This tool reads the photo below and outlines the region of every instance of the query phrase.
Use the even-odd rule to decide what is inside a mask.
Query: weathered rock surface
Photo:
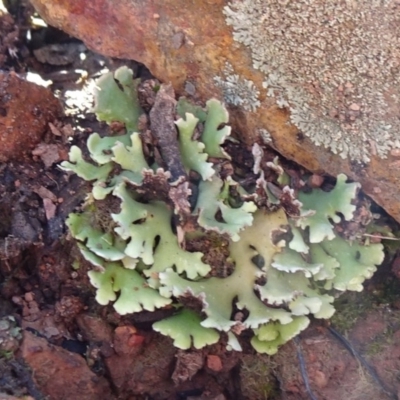
[[[314,172],[335,175],[341,172],[362,183],[364,191],[400,222],[400,168],[398,128],[400,112],[399,55],[400,25],[396,21],[400,4],[395,0],[384,2],[349,2],[344,0],[334,4],[322,1],[308,2],[269,1],[181,0],[121,0],[116,7],[112,0],[94,0],[90,2],[30,0],[47,22],[83,40],[90,48],[109,56],[134,59],[143,63],[162,81],[171,82],[178,94],[188,94],[203,101],[213,96],[223,98],[235,108],[232,118],[235,128],[243,134],[248,145],[263,135],[270,138],[270,144],[286,157],[296,161]]]
[[[0,72],[0,162],[4,162],[12,159],[17,159],[30,152],[40,141],[46,131],[48,122],[54,121],[55,118],[61,114],[61,107],[59,102],[48,89],[26,81],[20,78],[14,73],[6,73]]]
[[[104,360],[116,390],[120,394],[124,396],[128,394],[133,395],[139,395],[145,393],[151,396],[161,392],[169,392],[173,391],[173,384],[170,379],[171,371],[171,366],[174,361],[175,350],[171,345],[168,338],[160,336],[156,336],[150,342],[144,343],[144,337],[136,333],[136,329],[131,326],[117,327],[114,333],[113,343],[114,353]]]
[[[25,330],[21,349],[23,358],[27,365],[31,368],[35,383],[42,392],[51,399],[64,400],[73,400],[78,399],[85,400],[114,399],[108,383],[104,378],[96,376],[89,368],[83,357],[65,350],[60,347],[49,344],[46,339],[40,338]],[[68,388],[67,393],[64,388]]]

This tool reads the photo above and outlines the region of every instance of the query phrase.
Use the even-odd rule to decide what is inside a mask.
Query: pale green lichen
[[[204,181],[211,179],[215,172],[212,166],[212,163],[207,162],[208,154],[204,152],[205,146],[202,142],[192,140],[192,136],[199,120],[193,114],[185,113],[185,119],[181,118],[176,122],[179,132],[179,145],[183,163],[188,170],[193,170],[199,173]]]
[[[230,243],[230,254],[236,265],[234,272],[227,278],[211,278],[195,282],[191,282],[170,269],[164,273],[160,274],[160,280],[161,284],[160,293],[167,297],[173,296],[178,297],[188,293],[197,297],[203,302],[203,310],[208,317],[200,324],[205,327],[213,328],[223,331],[228,331],[238,325],[241,329],[250,328],[256,328],[261,324],[278,320],[283,324],[292,322],[291,314],[283,309],[269,307],[263,303],[254,291],[255,282],[257,278],[263,275],[262,271],[252,262],[252,258],[258,253],[264,258],[264,262],[268,264],[279,248],[272,244],[270,235],[274,229],[278,229],[285,221],[284,213],[280,212],[267,215],[259,210],[252,226],[244,230],[239,241]],[[249,314],[245,321],[237,321],[232,318],[232,305],[235,300],[238,309],[246,309]]]
[[[295,317],[292,322],[284,325],[277,323],[273,323],[262,325],[254,331],[256,335],[251,339],[251,343],[256,350],[261,353],[274,354],[276,353],[276,349],[298,335],[299,330],[303,330],[306,329],[310,322],[308,318],[304,316]]]
[[[353,214],[356,208],[351,202],[355,197],[360,185],[357,183],[346,184],[347,177],[343,174],[340,174],[337,179],[337,182],[334,189],[329,192],[325,192],[320,189],[316,189],[309,193],[299,193],[299,199],[302,204],[302,213],[296,223],[303,229],[309,228],[310,232],[310,243],[318,243],[325,239],[331,240],[335,238],[334,226],[333,223],[339,223],[341,220],[341,214],[347,222],[353,218]]]
[[[211,99],[206,102],[207,117],[204,123],[204,129],[202,135],[202,141],[205,146],[204,150],[208,155],[209,157],[224,158],[230,159],[230,157],[221,146],[224,142],[231,132],[231,127],[227,125],[229,118],[228,110],[218,101],[214,99]]]
[[[229,2],[224,11],[228,25],[233,26],[233,39],[249,48],[254,68],[265,74],[264,86],[268,96],[274,97],[278,106],[290,109],[292,122],[317,145],[322,145],[344,158],[368,162],[373,153],[385,159],[391,149],[400,147],[400,124],[397,112],[400,100],[399,54],[392,50],[400,47],[400,26],[397,21],[398,5],[395,0],[379,1],[364,0],[355,2],[343,0],[333,2],[317,0],[311,2],[307,0],[288,1],[276,0],[245,0]]]
[[[133,132],[108,140],[95,134],[89,138],[91,157],[97,164],[84,161],[79,147],[71,147],[70,161],[62,164],[63,168],[93,182],[93,191],[81,213],[71,214],[67,221],[71,234],[78,242],[83,256],[96,267],[89,273],[90,281],[97,289],[96,300],[103,305],[113,302],[117,313],[124,314],[174,305],[178,309],[175,315],[154,324],[154,329],[172,338],[177,347],[187,349],[192,345],[197,349],[220,340],[220,332],[226,332],[228,349],[240,350],[240,334],[244,329],[253,331],[252,345],[257,351],[274,354],[280,345],[294,337],[309,324],[308,314],[320,318],[330,318],[334,312],[332,290],[362,290],[362,282],[371,276],[383,259],[382,244],[351,243],[339,236],[335,228],[340,221],[351,219],[356,208],[353,204],[359,184],[347,183],[344,174],[338,177],[335,187],[329,193],[317,188],[310,193],[300,193],[297,201],[294,191],[287,186],[288,177],[276,159],[266,165],[278,174],[277,183],[294,209],[298,209],[300,215],[288,217],[280,206],[280,198],[268,199],[271,209],[257,209],[259,197],[269,197],[261,161],[263,154],[261,147],[253,149],[258,189],[256,193],[247,193],[232,177],[222,178],[215,157],[229,158],[222,146],[229,132],[227,112],[220,102],[210,99],[205,110],[180,100],[178,110],[182,118],[177,121],[182,162],[187,171],[196,171],[201,177],[200,182],[193,181],[198,191],[197,203],[191,207],[186,196],[191,193],[187,181],[179,187],[168,182],[169,172],[151,165],[143,153],[140,134]],[[229,244],[229,259],[225,262],[235,265],[230,276],[210,276],[211,266],[204,262],[203,253],[186,251],[184,242],[189,239],[186,230],[198,237],[218,235]],[[108,218],[96,220],[96,199],[113,199],[119,203],[119,211],[106,210]],[[102,112],[100,99],[110,85],[99,84],[97,112],[109,121],[120,118],[119,112]],[[186,306],[190,300],[202,308],[202,314]],[[148,199],[142,197],[150,185],[152,198]],[[138,104],[132,95],[130,99],[132,107]],[[184,221],[183,225],[177,223],[174,214]],[[240,196],[252,196],[254,202]],[[275,240],[282,233],[286,239]],[[202,131],[199,121],[204,124]]]
[[[222,190],[224,185],[229,186],[229,183],[224,183],[219,177],[215,176],[210,182],[204,181],[199,184],[199,194],[195,211],[198,212],[198,221],[199,225],[208,230],[212,230],[222,234],[227,232],[234,242],[239,240],[239,233],[244,227],[252,225],[253,219],[252,213],[256,210],[256,205],[252,202],[244,201],[241,207],[233,208],[228,205],[228,195],[227,190]],[[218,221],[215,216],[219,211],[222,217],[222,221]]]
[[[96,299],[99,304],[106,305],[111,301],[114,301],[114,307],[117,312],[122,315],[130,313],[139,312],[144,310],[153,311],[157,308],[163,307],[171,303],[171,300],[162,296],[155,290],[149,287],[146,280],[140,273],[135,270],[124,268],[120,263],[109,263],[105,262],[105,271],[90,271],[89,274],[90,281],[95,288],[97,288]]]
[[[124,251],[125,255],[133,259],[142,260],[144,264],[151,267],[143,271],[146,276],[151,277],[173,266],[181,274],[185,272],[190,279],[194,279],[200,276],[204,276],[210,271],[210,267],[201,261],[202,253],[191,253],[187,252],[180,247],[177,239],[172,230],[170,220],[171,222],[172,213],[163,202],[151,202],[146,204],[135,201],[127,189],[125,184],[121,184],[114,189],[113,194],[121,199],[121,212],[118,214],[112,214],[112,218],[118,225],[113,231],[121,238],[127,241]],[[157,246],[154,245],[157,237],[160,238]]]
[[[153,324],[153,329],[158,332],[171,337],[174,341],[175,346],[181,349],[188,349],[193,345],[197,349],[203,348],[204,346],[216,343],[219,339],[219,333],[214,329],[206,328],[201,325],[201,317],[196,313],[188,309],[183,309],[177,314],[157,322]]]

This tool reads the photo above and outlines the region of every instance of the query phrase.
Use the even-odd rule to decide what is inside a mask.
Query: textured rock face
[[[85,360],[82,356],[67,351],[59,347],[50,345],[46,340],[26,331],[23,336],[23,341],[21,349],[21,353],[22,357],[31,370],[36,384],[45,395],[52,399],[56,399],[73,400],[78,399],[87,400],[108,399],[112,400],[114,397],[107,382],[104,378],[96,376],[88,367]],[[69,388],[68,393],[64,393],[67,386]]]
[[[235,109],[233,125],[246,135],[245,139],[249,144],[261,136],[285,156],[316,172],[327,172],[333,175],[343,172],[362,183],[364,190],[400,222],[400,160],[399,141],[400,115],[400,26],[398,19],[400,4],[396,0],[374,1],[357,1],[342,0],[332,5],[326,1],[254,0],[233,1],[215,0],[148,0],[121,0],[117,8],[112,0],[94,0],[90,2],[31,0],[46,21],[85,41],[88,46],[106,55],[137,60],[146,64],[159,79],[171,82],[179,94],[190,94],[203,101],[212,96],[222,98]]]
[[[19,158],[30,151],[39,143],[45,132],[48,123],[54,120],[57,116],[61,115],[61,107],[58,101],[49,90],[32,83],[25,81],[12,73],[0,73],[0,163],[13,159]]]

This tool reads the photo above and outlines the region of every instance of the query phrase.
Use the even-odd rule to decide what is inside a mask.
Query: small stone
[[[327,386],[328,382],[328,379],[326,375],[322,371],[318,370],[317,369],[314,373],[313,380],[316,386],[321,389]]]
[[[390,152],[391,156],[396,157],[400,157],[400,149],[399,149],[395,148],[397,149],[392,149]]]
[[[178,32],[174,34],[172,38],[172,44],[173,48],[177,50],[181,47],[183,46],[184,42],[185,36],[183,32]]]
[[[360,105],[356,103],[352,103],[349,107],[350,110],[355,111],[359,111],[361,107],[360,106]]]
[[[25,293],[24,297],[27,302],[32,302],[34,300],[34,296],[33,292],[29,292]]]
[[[194,96],[196,92],[196,88],[194,84],[191,82],[187,81],[185,84],[185,92],[192,96]]]
[[[323,177],[319,175],[314,174],[308,178],[308,184],[313,188],[320,188],[324,181],[324,179]]]
[[[223,367],[222,366],[222,362],[220,357],[216,355],[208,355],[207,358],[207,367],[211,370],[217,372],[221,371]]]
[[[331,108],[329,111],[329,116],[332,118],[337,118],[338,114],[338,112],[336,108]]]
[[[23,306],[24,303],[22,298],[19,296],[13,296],[12,298],[12,302],[17,305],[22,306]]]
[[[53,336],[57,336],[61,333],[60,332],[57,328],[53,326],[49,326],[44,328],[44,334],[47,338],[51,338]]]
[[[10,322],[6,320],[0,320],[0,331],[4,331],[10,328]]]
[[[113,340],[115,352],[120,355],[129,354],[133,355],[139,352],[145,339],[141,335],[137,335],[137,329],[133,326],[127,325],[125,326],[121,326],[116,328],[114,332],[114,340]]]

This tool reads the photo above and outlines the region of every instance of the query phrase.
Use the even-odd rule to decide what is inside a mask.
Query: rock
[[[136,356],[139,352],[143,350],[143,345],[145,337],[141,335],[137,334],[137,330],[132,326],[127,325],[125,326],[121,326],[116,328],[114,334],[114,348],[116,353],[120,356],[126,356],[128,355],[132,357]]]
[[[153,339],[143,345],[137,342],[138,337],[133,327],[119,327],[114,333],[114,346],[117,345],[119,353],[116,352],[112,355],[104,359],[105,364],[108,370],[116,392],[122,399],[126,394],[141,395],[146,394],[150,398],[161,392],[168,392],[172,390],[174,384],[170,381],[171,367],[174,361],[175,350],[168,338],[154,334]],[[121,351],[125,348],[126,352]]]
[[[89,341],[111,343],[112,339],[112,329],[110,325],[103,319],[96,316],[85,313],[83,313],[77,316],[76,321],[85,340]]]
[[[78,399],[83,400],[114,399],[108,383],[104,378],[96,376],[88,367],[83,357],[65,350],[57,346],[50,345],[45,339],[38,337],[26,330],[23,335],[22,350],[22,356],[27,365],[31,368],[34,381],[43,394],[54,400],[60,399],[67,400],[73,400]],[[68,388],[67,393],[64,388]]]
[[[176,357],[177,359],[174,371],[171,377],[175,384],[176,385],[182,384],[182,383],[192,379],[203,366],[204,364],[204,357],[202,351],[198,350],[189,351],[183,350],[178,350]]]
[[[31,152],[34,147],[40,142],[47,128],[47,124],[61,114],[61,107],[58,101],[48,89],[26,81],[20,78],[14,73],[10,73],[0,72],[0,162],[4,162],[17,159]]]
[[[222,367],[222,362],[220,357],[216,355],[208,355],[207,358],[207,367],[211,370],[215,372],[218,372],[222,370],[223,366]]]
[[[329,380],[325,373],[324,372],[319,370],[317,370],[313,372],[312,379],[317,387],[321,389],[327,386],[329,382]]]
[[[262,136],[283,155],[317,174],[345,174],[361,183],[365,192],[400,222],[400,164],[390,152],[400,146],[400,51],[392,50],[400,48],[400,25],[395,21],[400,6],[397,1],[356,3],[350,2],[331,3],[320,0],[311,3],[305,0],[293,2],[262,0],[254,7],[254,0],[231,1],[221,0],[153,0],[145,2],[138,0],[121,0],[117,7],[104,0],[95,0],[88,2],[32,0],[39,13],[49,23],[83,40],[90,48],[109,56],[134,59],[145,64],[159,80],[171,83],[178,94],[190,94],[203,102],[211,97],[223,98],[232,108],[231,119],[236,130],[245,134],[243,138],[249,145]]]

